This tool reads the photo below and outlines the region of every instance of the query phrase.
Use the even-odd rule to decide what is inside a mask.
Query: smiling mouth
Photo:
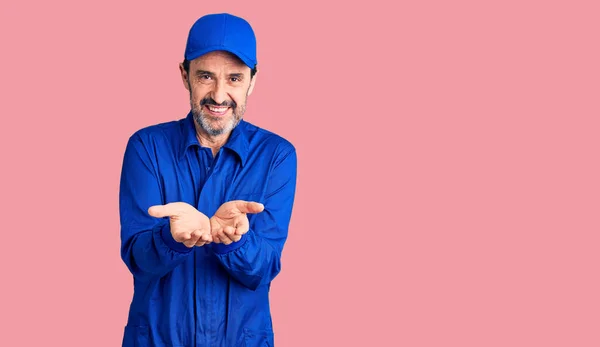
[[[205,108],[211,115],[216,116],[222,116],[226,114],[230,107],[226,106],[220,106],[208,105],[204,105]]]

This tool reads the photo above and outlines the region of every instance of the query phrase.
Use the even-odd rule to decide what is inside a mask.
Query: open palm
[[[247,217],[247,213],[259,213],[264,210],[264,206],[259,203],[240,200],[234,200],[222,204],[210,220],[211,231],[213,242],[228,244],[239,241],[244,234],[248,232],[249,228],[249,222]]]
[[[171,233],[175,241],[185,244],[189,248],[195,246],[202,246],[212,241],[210,225],[208,217],[189,204],[184,202],[173,202],[163,205],[158,205],[152,206],[148,209],[148,213],[152,216],[159,218],[165,217],[169,217]]]

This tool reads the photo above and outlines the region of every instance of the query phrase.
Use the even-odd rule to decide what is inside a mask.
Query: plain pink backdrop
[[[328,3],[323,1],[276,2],[112,1],[94,2],[74,1],[4,1],[0,6],[1,159],[2,233],[1,252],[2,280],[0,300],[2,346],[120,346],[132,290],[132,279],[119,257],[118,187],[122,156],[128,136],[141,127],[184,117],[190,104],[177,72],[189,27],[202,14],[226,11],[245,17],[254,26],[258,39],[259,73],[256,88],[248,103],[247,120],[290,139],[299,151],[298,195],[280,275],[272,284],[272,309],[277,347],[332,346],[600,346],[599,214],[600,12],[597,1],[381,1]]]

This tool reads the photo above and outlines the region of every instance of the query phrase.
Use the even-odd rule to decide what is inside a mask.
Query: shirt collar
[[[223,148],[227,148],[235,152],[240,160],[242,167],[245,163],[249,152],[249,144],[247,134],[247,123],[242,119],[232,131],[230,137],[223,147]],[[190,111],[182,123],[182,139],[183,139],[179,157],[180,161],[184,157],[189,147],[194,145],[197,146],[201,146],[197,138],[195,123],[192,112]]]

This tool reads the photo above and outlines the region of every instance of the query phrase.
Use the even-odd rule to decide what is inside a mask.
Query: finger
[[[234,201],[235,205],[235,206],[240,212],[245,213],[259,213],[263,211],[264,209],[264,205],[260,203],[251,201],[236,200],[238,201]]]
[[[196,243],[196,246],[202,246],[206,244],[208,244],[212,242],[212,236],[208,233],[203,233]]]
[[[192,232],[190,236],[191,236],[189,240],[188,241],[193,244],[195,244],[201,238],[202,234],[203,233],[199,230],[196,230]]]
[[[193,235],[189,233],[181,233],[179,237],[181,240],[180,242],[184,244],[185,246],[189,248],[193,247],[196,242]]]
[[[220,239],[220,243],[225,244],[223,245],[228,245],[232,243],[232,242],[228,237],[224,235],[220,235],[219,237]]]
[[[178,232],[177,232],[173,234],[173,238],[178,242],[183,242],[188,240],[192,238],[191,237],[190,233]]]
[[[222,230],[218,233],[221,243],[228,245],[232,243],[232,241],[229,237],[225,231],[225,229]],[[228,228],[230,227],[225,227]]]
[[[213,231],[211,231],[211,235],[213,242],[217,243],[221,243],[221,241],[218,235],[218,233],[219,229],[213,229]]]
[[[185,246],[189,248],[193,247],[196,243],[190,240],[185,240],[187,241],[182,242]]]
[[[241,235],[236,235],[236,228],[229,226],[228,226],[224,228],[224,232],[227,236],[232,242],[236,242],[240,240],[241,239]]]
[[[226,226],[223,228],[223,232],[229,237],[235,235],[235,233],[236,229],[234,227],[230,226]]]
[[[148,208],[148,214],[154,217],[159,218],[178,215],[180,211],[179,210],[175,204],[176,203],[167,203],[169,204],[161,205],[155,205]]]
[[[199,246],[203,246],[211,242],[205,240],[204,235],[198,239],[195,245],[201,247]]]
[[[202,240],[204,240],[204,241],[209,243],[212,242],[212,235],[209,233],[204,233],[202,236]]]
[[[245,234],[249,231],[249,228],[245,227],[243,228],[237,228],[235,234],[237,236],[241,236]]]
[[[249,223],[247,218],[240,218],[236,226],[236,235],[242,235],[248,232],[249,228]]]

